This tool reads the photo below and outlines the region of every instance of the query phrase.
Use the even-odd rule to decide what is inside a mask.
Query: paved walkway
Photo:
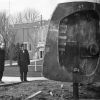
[[[3,82],[9,82],[13,83],[17,82],[21,82],[20,79],[20,77],[10,77],[4,76],[2,79]],[[28,77],[27,79],[28,81],[41,80],[48,80],[46,78],[42,77]]]

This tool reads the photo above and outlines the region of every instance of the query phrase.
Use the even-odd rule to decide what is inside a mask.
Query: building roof
[[[31,28],[36,27],[36,28],[41,26],[44,25],[42,26],[49,24],[49,21],[45,20],[43,20],[41,25],[41,21],[39,21],[32,23],[25,23],[19,24],[15,24],[13,28],[15,29],[26,28]]]

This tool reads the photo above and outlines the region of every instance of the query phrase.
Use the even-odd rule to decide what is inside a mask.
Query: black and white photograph
[[[100,56],[99,58],[100,50],[100,0],[0,0],[0,100],[100,100]]]

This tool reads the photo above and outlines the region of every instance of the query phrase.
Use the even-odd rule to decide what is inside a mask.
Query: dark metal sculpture
[[[71,2],[67,3],[63,3],[59,4],[54,12],[52,17],[50,23],[47,36],[45,48],[45,53],[43,67],[43,73],[44,77],[48,78],[52,80],[68,82],[73,82],[77,85],[74,85],[77,87],[79,82],[89,83],[94,82],[100,81],[100,56],[99,58],[100,50],[100,4],[91,2]],[[78,93],[78,89],[77,88],[77,93]],[[79,94],[74,94],[76,95],[79,96],[77,95]]]

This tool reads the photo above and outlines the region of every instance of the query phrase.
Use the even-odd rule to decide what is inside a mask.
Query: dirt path
[[[57,82],[49,80],[47,80],[43,81],[45,80],[39,81],[41,80],[38,81],[28,82],[17,85],[6,87],[0,87],[0,100],[24,100],[29,96],[39,91],[43,91],[38,95],[36,96],[31,100],[72,100],[73,98],[72,87],[72,83],[65,82],[61,83],[63,82]],[[100,96],[98,95],[99,93],[97,91],[93,90],[89,90],[89,88],[88,89],[89,91],[88,92],[86,86],[82,86],[84,87],[80,87],[80,98],[84,100],[96,100],[96,98],[99,98],[100,100]]]

